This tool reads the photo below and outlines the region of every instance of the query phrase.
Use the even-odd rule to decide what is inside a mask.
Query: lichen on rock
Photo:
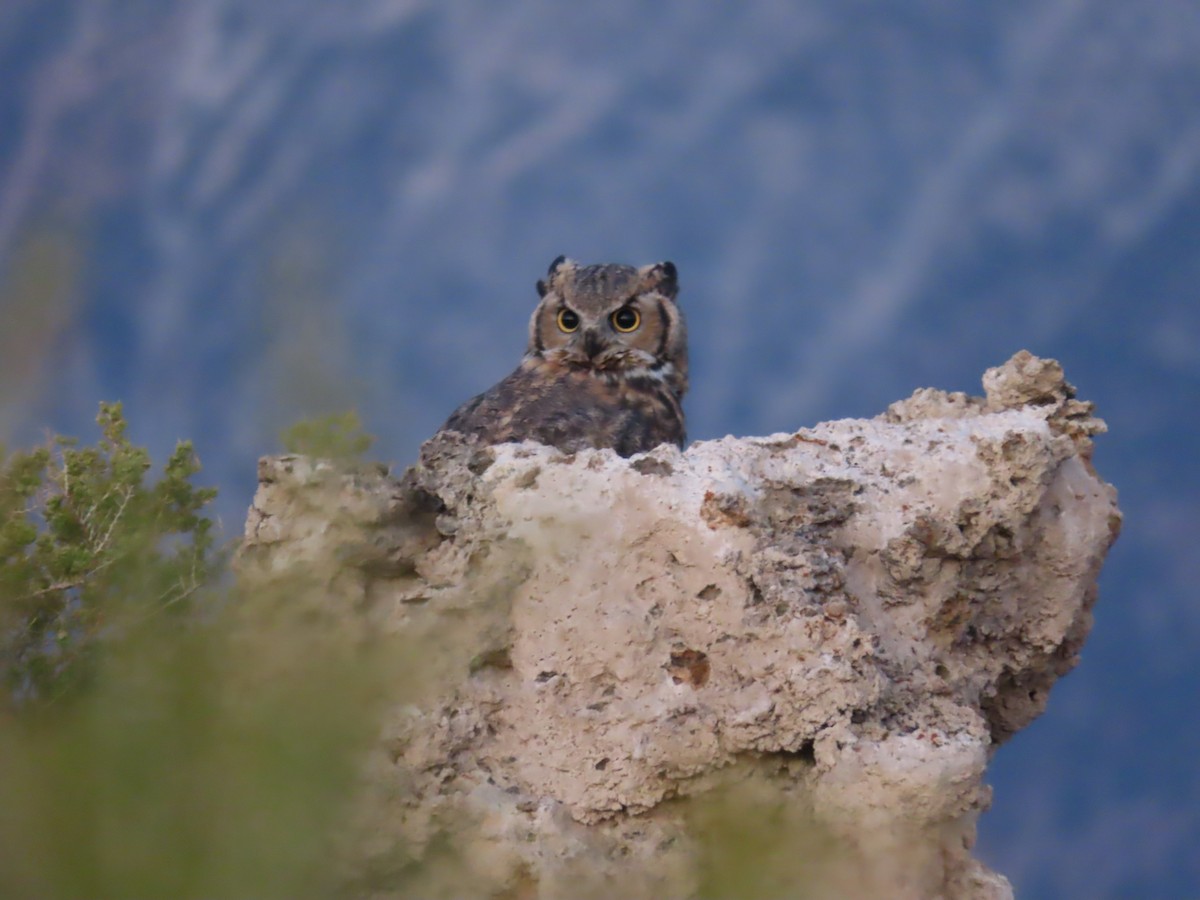
[[[354,875],[363,896],[617,896],[689,897],[704,889],[703,842],[695,814],[709,798],[732,793],[787,810],[838,847],[810,896],[1010,897],[1007,882],[970,857],[977,817],[990,801],[983,773],[996,747],[1042,712],[1052,683],[1075,665],[1090,627],[1099,569],[1120,523],[1114,492],[1090,466],[1091,438],[1105,427],[1075,395],[1057,363],[1022,353],[985,375],[986,399],[923,389],[873,420],[840,420],[790,434],[696,442],[685,453],[667,445],[629,461],[603,450],[567,455],[533,443],[482,448],[448,434],[426,445],[419,463],[396,480],[376,468],[348,470],[294,456],[264,460],[239,566],[248,582],[269,581],[297,568],[327,572],[329,614],[369,634],[408,634],[429,649],[430,688],[420,701],[396,705],[368,765]],[[452,845],[453,867],[432,865]]]

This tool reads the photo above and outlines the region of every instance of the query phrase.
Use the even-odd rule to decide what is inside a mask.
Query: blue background
[[[1098,443],[1096,466],[1120,488],[1126,527],[1105,568],[1095,630],[1078,669],[1054,690],[1047,715],[999,751],[992,772],[996,805],[981,821],[981,853],[1027,897],[1184,897],[1200,885],[1200,603],[1197,599],[1200,424],[1200,6],[1192,0],[978,0],[845,0],[570,4],[505,0],[3,0],[0,28],[0,436],[27,443],[47,426],[91,439],[97,401],[124,399],[134,435],[162,460],[178,438],[195,439],[229,534],[240,529],[258,455],[278,449],[278,431],[299,416],[358,407],[382,457],[404,464],[457,403],[506,374],[522,353],[535,280],[559,252],[583,261],[677,262],[692,336],[693,386],[687,405],[692,438],[789,430],[827,418],[872,415],[922,385],[979,392],[978,376],[1022,348],[1056,359],[1112,428]]]

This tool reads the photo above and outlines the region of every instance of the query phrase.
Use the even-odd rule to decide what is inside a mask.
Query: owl
[[[682,400],[689,382],[685,322],[676,302],[678,288],[676,267],[670,261],[636,268],[620,264],[580,265],[560,255],[551,265],[545,278],[536,282],[540,301],[530,320],[528,349],[517,368],[492,388],[465,403],[451,415],[440,431],[475,436],[489,444],[533,440],[570,453],[585,448],[610,448],[625,458],[669,442],[681,447],[686,443]]]

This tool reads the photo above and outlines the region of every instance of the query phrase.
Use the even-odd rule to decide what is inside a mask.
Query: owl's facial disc
[[[541,301],[531,320],[528,354],[604,378],[611,382],[628,377],[672,378],[685,384],[686,348],[683,325],[673,301],[677,290],[673,266],[664,262],[639,269],[615,264],[584,266],[557,261],[537,287]]]

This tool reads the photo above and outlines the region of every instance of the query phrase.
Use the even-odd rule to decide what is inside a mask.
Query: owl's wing
[[[450,431],[478,437],[488,444],[522,440],[526,436],[514,434],[514,419],[531,398],[537,396],[540,392],[529,372],[522,366],[488,390],[468,400],[453,412],[439,431]]]

